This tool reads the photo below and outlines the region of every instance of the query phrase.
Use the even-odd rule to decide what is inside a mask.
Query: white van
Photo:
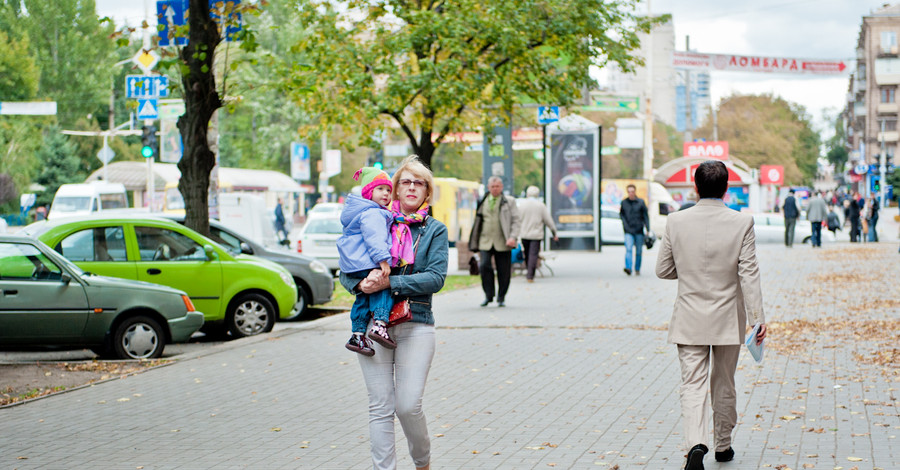
[[[90,183],[78,184],[62,184],[57,191],[48,214],[48,219],[78,216],[106,210],[128,208],[126,190],[123,184],[100,181],[95,181]]]

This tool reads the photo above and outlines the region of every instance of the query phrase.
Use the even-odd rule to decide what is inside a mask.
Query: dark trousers
[[[390,315],[390,311],[393,306],[393,301],[390,289],[386,289],[369,294],[362,293],[357,294],[350,313],[353,333],[365,333],[369,322],[370,314],[373,319],[387,322]],[[349,277],[360,280],[365,279],[368,274],[372,269],[362,271],[347,273]]]
[[[785,245],[791,247],[794,241],[795,226],[797,218],[784,218],[785,226]]]
[[[494,271],[491,260],[493,257],[496,264],[498,289],[497,296],[497,301],[504,301],[508,290],[511,276],[511,251],[497,251],[493,248],[488,251],[480,251],[480,273],[486,300],[493,301],[495,291],[494,276]]]
[[[860,235],[860,219],[857,217],[849,219],[851,223],[850,240],[851,242],[855,243],[859,241],[858,239]]]
[[[821,247],[821,239],[822,225],[821,221],[811,221],[811,243],[813,247]]]
[[[535,272],[537,267],[539,254],[540,252],[541,240],[536,240],[522,239],[523,248],[523,252],[525,256],[527,271],[526,278],[530,280],[534,278]]]

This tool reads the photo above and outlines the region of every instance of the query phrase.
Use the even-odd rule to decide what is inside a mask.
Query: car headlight
[[[313,272],[320,273],[326,273],[328,270],[327,266],[323,263],[317,260],[312,260],[310,263],[310,268]]]
[[[295,284],[292,278],[288,273],[284,272],[279,272],[279,274],[281,278],[285,283],[286,284],[293,287]]]

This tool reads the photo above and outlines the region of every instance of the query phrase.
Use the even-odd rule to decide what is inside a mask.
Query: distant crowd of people
[[[806,217],[812,225],[812,247],[821,247],[821,232],[823,225],[833,234],[849,225],[849,236],[852,243],[863,241],[878,242],[877,226],[880,209],[879,200],[873,192],[866,199],[854,190],[852,194],[839,190],[825,192],[817,191],[810,196]],[[784,216],[785,224],[785,245],[789,247],[793,246],[796,221],[801,216],[801,210],[799,202],[795,196],[795,192],[792,188],[781,207]],[[840,212],[843,217],[843,223],[838,215]]]

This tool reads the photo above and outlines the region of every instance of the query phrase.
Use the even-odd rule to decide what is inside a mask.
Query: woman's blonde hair
[[[421,161],[417,155],[413,154],[405,158],[395,172],[392,179],[393,188],[392,193],[392,197],[395,201],[399,199],[399,183],[400,175],[405,171],[412,173],[415,177],[426,181],[425,201],[431,205],[434,185],[433,174]]]

